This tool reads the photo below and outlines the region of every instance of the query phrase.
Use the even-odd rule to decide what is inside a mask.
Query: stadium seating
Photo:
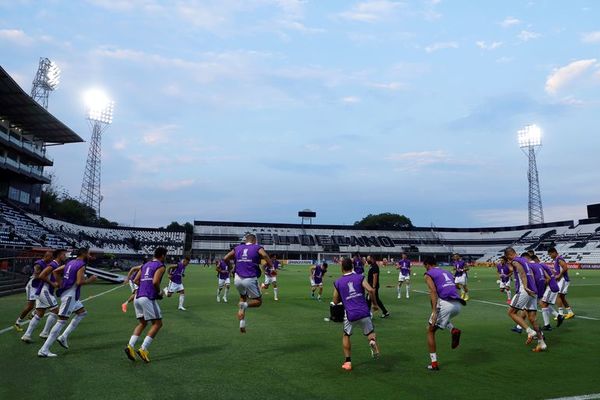
[[[15,235],[16,243],[24,243],[28,245],[44,247],[50,247],[54,248],[67,246],[66,240],[55,234],[41,225],[17,208],[0,201],[0,221],[9,226],[9,235],[11,226],[14,230],[14,234],[18,235],[18,238]]]

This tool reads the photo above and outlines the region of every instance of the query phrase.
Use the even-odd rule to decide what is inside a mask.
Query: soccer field
[[[229,304],[217,303],[215,297],[216,282],[215,271],[190,264],[185,279],[187,312],[178,311],[176,297],[162,300],[164,327],[150,348],[151,365],[127,360],[123,350],[136,323],[132,306],[126,315],[121,312],[120,305],[129,294],[129,286],[119,287],[102,283],[83,288],[83,298],[113,290],[84,302],[89,314],[69,339],[70,350],[64,350],[56,343],[52,350],[60,355],[54,359],[39,359],[36,354],[43,341],[34,334],[35,343],[28,345],[19,340],[20,334],[11,329],[0,334],[0,399],[71,399],[188,399],[393,399],[482,398],[543,399],[600,393],[600,271],[573,271],[569,299],[577,316],[546,335],[548,352],[536,354],[524,344],[526,337],[509,331],[512,323],[506,314],[505,296],[497,290],[495,269],[475,268],[470,273],[471,300],[454,322],[463,332],[460,348],[451,351],[449,332],[437,332],[440,372],[429,372],[425,368],[429,361],[426,339],[426,326],[430,308],[420,267],[414,267],[412,298],[397,300],[395,286],[398,274],[394,268],[382,268],[382,299],[391,312],[390,319],[374,319],[382,356],[379,360],[372,360],[366,340],[359,333],[353,336],[353,372],[342,371],[341,324],[323,321],[329,314],[333,280],[340,275],[338,265],[332,265],[326,277],[323,302],[311,301],[307,266],[288,266],[279,273],[280,302],[273,301],[272,290],[267,291],[263,306],[247,312],[248,334],[242,335],[238,331],[236,291],[232,288]],[[0,329],[11,326],[24,302],[24,294],[0,298]]]

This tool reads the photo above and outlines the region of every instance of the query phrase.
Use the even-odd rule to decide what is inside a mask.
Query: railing
[[[16,145],[21,148],[26,150],[50,161],[54,159],[46,155],[46,151],[44,147],[35,145],[31,142],[21,139],[15,137],[4,132],[0,130],[0,138],[1,138]]]

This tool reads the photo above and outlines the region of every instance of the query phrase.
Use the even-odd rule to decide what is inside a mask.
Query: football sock
[[[147,350],[151,343],[152,343],[153,339],[152,337],[146,336],[141,346],[141,349],[146,350]]]
[[[25,333],[25,336],[31,336],[33,332],[38,325],[40,323],[41,319],[37,314],[35,314],[28,327]]]
[[[51,330],[48,337],[44,343],[40,351],[44,353],[48,353],[51,346],[59,335],[61,331],[68,321],[59,319]]]
[[[240,328],[244,328],[246,327],[246,323],[245,319],[241,319],[239,324]]]
[[[567,313],[573,313],[572,308],[571,307],[567,307]]]
[[[47,320],[44,327],[42,331],[42,335],[47,336],[52,328],[56,322],[57,318],[58,320],[58,315],[53,313],[49,313],[47,317]]]
[[[273,291],[274,289],[274,297],[277,298],[278,296],[278,288],[274,288]]]
[[[438,362],[437,361],[437,354],[435,353],[430,353],[430,358],[432,363]]]
[[[68,337],[77,327],[81,321],[87,314],[87,312],[83,312],[83,313],[76,315],[67,327],[64,332],[61,336],[64,338],[68,338]]]
[[[507,295],[507,299],[510,300],[512,296],[511,295],[511,291],[509,290],[506,291]]]
[[[532,336],[536,335],[536,332],[532,329],[529,327],[527,327],[527,332],[528,336]]]
[[[547,307],[543,308],[542,309],[542,314],[545,327],[546,326],[550,324],[550,309]]]
[[[228,293],[229,289],[226,287],[224,291],[224,296],[222,297],[227,298]]]
[[[246,302],[241,302],[239,305],[240,309],[242,310],[246,310],[248,307],[248,303]]]
[[[130,339],[128,344],[133,347],[134,347],[138,340],[139,336],[135,335],[132,335],[130,338]]]
[[[557,314],[564,315],[564,309],[561,307],[559,307],[558,312],[559,313]]]
[[[184,304],[184,297],[185,297],[183,294],[179,296],[179,308],[182,308]]]
[[[410,286],[408,283],[406,286],[406,296],[409,296]]]
[[[450,322],[448,322],[447,327],[450,331],[451,330],[454,329],[454,325]]]

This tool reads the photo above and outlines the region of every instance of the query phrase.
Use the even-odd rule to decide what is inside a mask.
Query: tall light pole
[[[544,219],[537,164],[536,159],[536,155],[541,147],[541,129],[536,125],[528,125],[518,131],[518,142],[521,149],[528,158],[528,181],[529,187],[528,214],[529,224],[543,223]]]
[[[102,199],[101,190],[101,138],[102,134],[112,122],[114,106],[114,102],[110,100],[106,94],[99,90],[91,90],[85,94],[85,100],[87,108],[87,119],[92,129],[92,135],[84,174],[80,194],[80,200],[86,205],[94,209],[98,218],[100,216],[100,207]]]
[[[47,58],[40,58],[38,69],[32,85],[31,97],[39,103],[46,109],[48,108],[48,101],[49,93],[56,89],[60,80],[60,70],[55,63]]]

